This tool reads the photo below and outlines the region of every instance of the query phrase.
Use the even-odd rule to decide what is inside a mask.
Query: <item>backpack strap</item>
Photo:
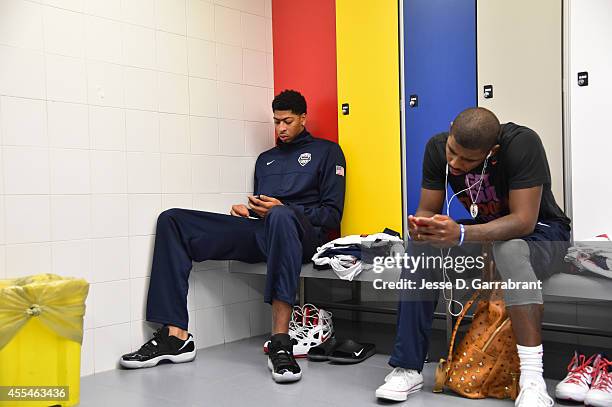
[[[452,357],[457,333],[463,319],[467,313],[474,303],[476,303],[482,291],[477,290],[468,301],[464,307],[458,318],[456,322],[451,336],[449,350],[447,358],[448,363],[452,362]]]

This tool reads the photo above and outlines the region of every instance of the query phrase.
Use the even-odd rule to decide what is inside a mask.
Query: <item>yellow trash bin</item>
[[[17,406],[21,407],[42,406],[73,406],[79,403],[80,387],[80,359],[86,296],[90,285],[85,280],[46,274],[9,280],[0,280],[0,406]]]

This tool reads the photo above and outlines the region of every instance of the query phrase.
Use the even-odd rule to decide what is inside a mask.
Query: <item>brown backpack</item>
[[[500,290],[494,290],[488,299],[479,301],[473,320],[466,334],[453,352],[455,339],[459,326],[466,313],[476,300],[484,294],[491,291],[477,291],[467,303],[457,320],[452,334],[447,360],[441,359],[435,374],[434,392],[442,392],[445,387],[464,397],[473,399],[490,397],[501,399],[507,398],[516,399],[518,392],[518,385],[520,370],[516,342],[509,317]]]

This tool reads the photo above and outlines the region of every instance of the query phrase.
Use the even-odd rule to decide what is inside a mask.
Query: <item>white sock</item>
[[[532,347],[517,345],[518,354],[520,361],[520,372],[521,372],[519,384],[521,388],[525,387],[532,383],[542,387],[546,390],[546,384],[543,377],[543,345]]]

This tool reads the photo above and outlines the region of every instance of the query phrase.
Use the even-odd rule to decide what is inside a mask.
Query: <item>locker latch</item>
[[[493,98],[493,86],[491,85],[485,85],[484,87],[484,91],[483,95],[485,99],[488,99]]]
[[[414,94],[409,96],[409,106],[412,108],[418,107],[418,95]]]
[[[344,115],[349,115],[350,111],[350,108],[348,103],[343,103],[341,106],[343,116]]]

